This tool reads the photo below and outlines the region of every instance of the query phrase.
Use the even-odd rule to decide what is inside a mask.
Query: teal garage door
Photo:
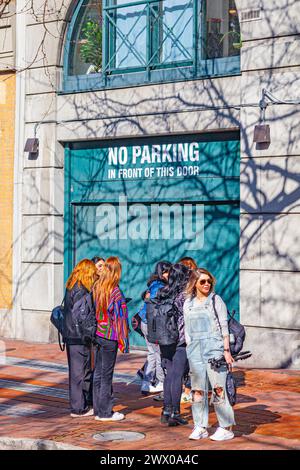
[[[132,297],[129,307],[130,316],[134,315],[142,304],[140,295],[146,288],[146,282],[156,263],[161,260],[177,261],[185,255],[195,259],[198,265],[209,269],[217,278],[217,291],[227,302],[229,309],[239,311],[239,142],[236,134],[228,133],[222,135],[198,136],[179,136],[175,138],[168,138],[89,143],[83,144],[70,144],[66,149],[65,174],[65,278],[80,259],[97,255],[106,258],[112,255],[118,256],[121,260],[123,268],[121,287],[126,297]],[[142,340],[134,331],[131,335],[131,345],[142,346]]]

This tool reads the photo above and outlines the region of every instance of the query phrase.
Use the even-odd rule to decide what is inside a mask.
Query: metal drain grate
[[[94,439],[101,442],[116,441],[120,442],[121,441],[137,441],[141,440],[145,438],[145,434],[137,432],[125,431],[113,431],[109,432],[106,432],[100,433],[93,435],[93,439]]]

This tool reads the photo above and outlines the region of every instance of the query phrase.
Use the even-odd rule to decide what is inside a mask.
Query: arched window
[[[68,42],[68,74],[72,76],[97,73],[101,73],[102,69],[102,2],[98,0],[84,0],[80,3],[80,7],[75,14],[73,23],[70,29],[71,33]]]
[[[64,90],[71,91],[108,87],[197,78],[208,76],[233,74],[239,72],[239,60],[241,40],[238,17],[234,0],[80,0],[69,28],[67,36],[66,59],[64,63]]]

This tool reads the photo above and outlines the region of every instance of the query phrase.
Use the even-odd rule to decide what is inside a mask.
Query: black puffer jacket
[[[66,344],[71,345],[82,345],[84,344],[79,336],[77,335],[74,323],[72,317],[72,310],[75,303],[83,296],[89,292],[84,286],[79,286],[77,282],[71,290],[66,289],[64,304],[64,330],[65,340]]]

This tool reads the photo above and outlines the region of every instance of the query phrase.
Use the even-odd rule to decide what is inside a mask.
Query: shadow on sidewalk
[[[266,424],[271,424],[279,421],[281,417],[281,413],[272,412],[268,410],[268,406],[261,404],[235,410],[236,430],[244,435],[249,435],[254,433],[258,427],[260,427]]]

